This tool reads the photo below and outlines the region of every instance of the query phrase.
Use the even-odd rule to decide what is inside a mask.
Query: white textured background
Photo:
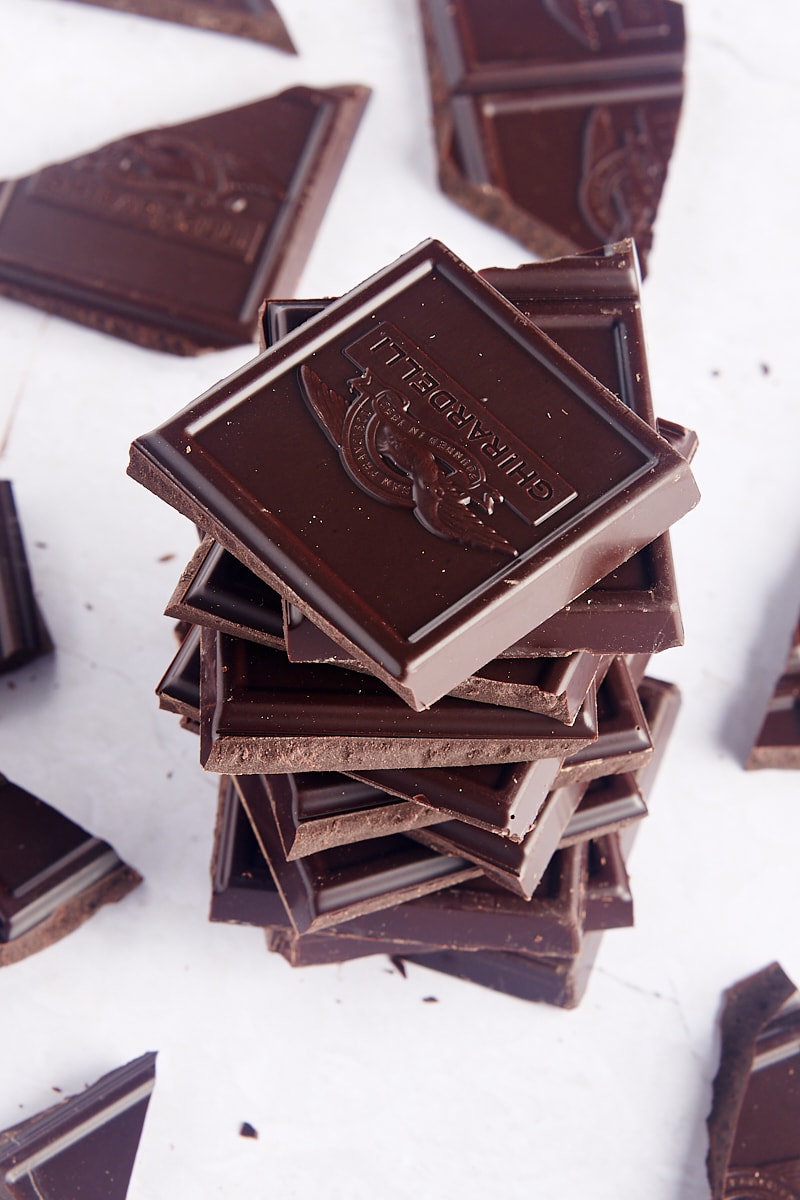
[[[684,689],[683,713],[632,860],[637,928],[607,934],[583,1005],[571,1014],[517,1001],[416,968],[403,981],[382,958],[296,972],[264,950],[260,932],[206,923],[215,782],[197,766],[197,742],[157,709],[152,690],[174,649],[170,623],[159,615],[196,540],[188,524],[125,477],[128,444],[248,358],[247,348],[185,361],[154,354],[0,299],[0,476],[14,480],[37,588],[59,652],[0,685],[0,770],[107,839],[147,877],[144,887],[47,952],[0,973],[0,1129],[53,1102],[53,1085],[70,1092],[147,1049],[159,1049],[158,1078],[130,1192],[131,1200],[197,1197],[393,1200],[491,1196],[615,1200],[699,1200],[706,1196],[704,1119],[716,1062],[715,1020],[721,989],[775,957],[800,982],[800,942],[797,935],[800,774],[741,770],[800,604],[800,400],[797,384],[798,33],[797,0],[687,0],[690,43],[687,100],[644,293],[654,390],[659,412],[697,428],[702,439],[695,470],[705,499],[673,532],[688,637],[685,648],[662,655],[656,671]],[[372,102],[298,291],[313,296],[343,291],[426,236],[438,236],[475,267],[518,264],[526,252],[447,201],[436,188],[420,42],[413,0],[280,0],[301,56],[295,60],[253,43],[56,0],[2,0],[0,24],[0,178],[21,174],[127,133],[253,100],[294,83],[366,82],[374,87]],[[258,1142],[237,1136],[243,1119],[260,1130]]]

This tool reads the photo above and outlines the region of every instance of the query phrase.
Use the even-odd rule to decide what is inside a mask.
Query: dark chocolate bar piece
[[[263,42],[291,54],[297,53],[284,22],[271,0],[82,0],[82,2],[139,15],[166,20],[217,32],[239,36]]]
[[[633,898],[619,835],[612,833],[588,842],[587,882],[585,892],[585,912],[583,926],[585,933],[615,928],[628,928],[634,925]]]
[[[556,778],[555,787],[576,781],[596,779],[623,771],[634,771],[645,764],[652,755],[653,749],[651,737],[637,691],[623,658],[618,656],[612,662],[597,690],[598,739],[589,746],[567,755]]]
[[[51,651],[53,647],[34,595],[32,581],[21,528],[15,504],[11,481],[0,480],[0,673],[11,671],[39,656]]]
[[[480,274],[641,418],[657,428],[689,462],[697,445],[696,435],[671,421],[656,420],[650,388],[641,307],[638,264],[632,242],[628,239],[589,254],[576,255],[548,262],[528,264],[509,270],[492,268]],[[665,534],[503,652],[500,657],[536,657],[542,654],[565,654],[579,647],[599,653],[656,651],[683,643],[683,629],[669,535]],[[261,337],[263,346],[270,346],[325,308],[330,301],[270,301],[265,305]],[[294,608],[287,629],[287,651],[294,660],[321,660],[334,654],[330,640]]]
[[[655,219],[675,138],[682,103],[684,36],[683,9],[671,0],[615,0],[596,6],[577,0],[508,0],[499,11],[478,0],[420,0],[429,70],[440,184],[445,192],[477,216],[512,235],[543,257],[571,253],[625,237],[635,237],[643,263],[651,246]]]
[[[156,688],[160,707],[167,711],[173,712],[199,726],[200,714],[200,628],[190,626],[176,654]]]
[[[203,629],[201,633],[201,760],[206,769],[235,774],[308,770],[349,772],[385,767],[459,766],[475,762],[518,761],[557,757],[596,738],[595,699],[591,692],[574,724],[564,725],[538,714],[446,697],[425,712],[416,712],[374,677],[320,664],[291,664],[280,651]]]
[[[800,1193],[800,994],[776,962],[756,974],[742,980],[726,991],[720,1024],[722,1040],[720,1066],[714,1082],[712,1108],[708,1119],[709,1145],[707,1164],[712,1200],[735,1200],[765,1196],[794,1200]]]
[[[341,943],[356,939],[365,953],[389,953],[416,948],[506,949],[568,957],[579,949],[586,882],[586,847],[577,847],[554,854],[532,899],[527,902],[482,876],[400,904],[367,913],[324,930]],[[268,927],[282,935],[281,952],[297,965],[309,964],[322,945],[305,941],[308,935],[295,932],[231,779],[225,776],[221,781],[214,854],[211,919]],[[325,947],[326,961],[332,961],[330,947]],[[346,944],[340,958],[349,956]]]
[[[251,571],[211,538],[205,536],[184,570],[165,611],[166,615],[200,625],[208,625],[223,632],[285,650],[283,604],[277,593],[266,585]]]
[[[430,705],[517,639],[649,542],[696,503],[697,493],[687,463],[653,432],[439,243],[427,242],[342,298],[160,428],[132,445],[129,473],[205,529],[417,709]]]
[[[320,930],[327,926],[473,878],[481,872],[465,859],[432,851],[399,834],[335,848],[291,862],[286,860],[271,805],[256,776],[240,775],[233,780],[294,926],[299,932]]]
[[[0,1195],[6,1200],[119,1200],[125,1200],[155,1078],[155,1053],[148,1053],[103,1077],[90,1087],[80,1093],[0,1134]]]
[[[421,955],[401,955],[403,960],[495,990],[520,999],[542,1002],[565,1008],[576,1007],[584,994],[599,947],[602,933],[586,934],[580,950],[574,959],[545,958],[505,952],[445,950]]]
[[[369,91],[357,85],[326,89],[299,87],[243,107],[174,126],[146,131],[0,186],[0,293],[149,347],[183,354],[248,342],[255,338],[259,306],[266,291],[293,291],[363,111]]]
[[[793,631],[791,644],[783,670],[776,684],[763,722],[746,763],[746,769],[771,768],[800,769],[800,620]]]
[[[96,838],[49,805],[0,775],[0,966],[8,965],[44,948],[74,930],[104,904],[121,899],[142,881],[138,873],[126,865],[108,843]]]

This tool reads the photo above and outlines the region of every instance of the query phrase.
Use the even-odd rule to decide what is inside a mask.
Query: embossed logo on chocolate
[[[487,521],[499,503],[504,503],[529,525],[538,525],[578,495],[574,488],[453,380],[418,347],[411,345],[392,324],[386,322],[345,348],[345,354],[363,373],[349,381],[350,400],[329,387],[308,365],[299,369],[305,400],[334,446],[348,475],[364,491],[383,502],[412,509],[419,522],[432,533],[469,546],[516,555],[516,550]]]
[[[544,0],[545,8],[560,25],[586,48],[595,51],[636,40],[652,39],[669,36],[670,28],[666,16],[664,0]]]
[[[627,237],[639,238],[647,234],[652,224],[665,178],[665,167],[652,136],[647,114],[643,106],[637,106],[618,131],[611,110],[605,106],[599,106],[590,113],[585,130],[583,169],[578,196],[580,210],[588,225],[600,240],[611,242]]]
[[[99,150],[66,163],[49,166],[33,177],[28,185],[31,197],[173,240],[203,247],[244,262],[251,262],[258,252],[267,228],[263,220],[250,213],[254,196],[280,202],[284,194],[278,185],[248,183],[235,179],[242,167],[234,155],[180,137],[168,131],[153,131],[118,141]]]

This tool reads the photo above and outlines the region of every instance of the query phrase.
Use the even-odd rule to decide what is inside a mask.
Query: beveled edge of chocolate
[[[785,663],[771,695],[763,721],[745,764],[746,770],[765,769],[800,769],[800,619],[793,630]]]
[[[588,781],[621,772],[635,771],[644,766],[653,755],[653,742],[637,689],[632,680],[623,656],[615,656],[598,688],[598,738],[594,743],[565,757],[554,786],[559,786],[580,780]],[[601,700],[603,691],[610,708],[603,720]]]
[[[34,595],[32,579],[21,526],[16,507],[12,481],[0,480],[0,673],[12,672],[35,658],[53,651],[53,644]]]
[[[144,1103],[143,1121],[155,1082],[155,1052],[150,1052],[105,1075],[84,1091],[65,1098],[59,1103],[0,1133],[0,1188],[8,1197],[41,1195],[33,1177],[36,1168],[92,1135],[96,1135],[99,1129],[136,1106]],[[99,1190],[92,1195],[100,1196],[103,1178],[116,1159],[115,1147],[110,1146],[107,1161],[100,1161],[100,1155],[94,1153],[88,1162],[96,1162]],[[48,1187],[47,1194],[55,1200],[61,1196],[67,1200],[68,1192],[66,1183],[63,1191],[53,1192]],[[132,1166],[140,1135],[138,1131],[135,1146],[125,1146]],[[31,1190],[18,1193],[16,1185],[27,1178]],[[10,1189],[6,1194],[3,1183]]]
[[[197,723],[200,719],[200,632],[199,626],[192,626],[186,634],[176,653],[155,689],[160,708]]]
[[[224,411],[231,411],[263,386],[263,380],[302,360],[316,346],[327,344],[354,314],[367,312],[387,296],[436,270],[464,291],[476,288],[479,277],[442,244],[431,240],[422,244],[342,298],[164,424],[133,442],[128,473],[177,509],[203,526],[237,557],[320,626],[416,709],[430,705],[530,626],[532,596],[557,593],[556,607],[560,607],[567,578],[572,596],[587,589],[611,568],[607,555],[615,543],[610,531],[624,525],[627,544],[638,548],[652,540],[654,523],[663,529],[695,505],[699,494],[686,462],[669,445],[527,321],[523,327],[518,310],[487,284],[480,309],[507,331],[513,327],[518,344],[522,331],[528,353],[542,352],[546,363],[577,396],[604,415],[621,437],[635,447],[647,469],[596,506],[578,521],[584,537],[602,524],[605,542],[576,563],[539,545],[490,578],[467,599],[452,603],[410,641],[391,629],[331,576],[323,593],[313,581],[320,575],[316,555],[253,502],[246,512],[242,496],[232,505],[218,467],[206,461],[193,435]],[[272,534],[283,539],[280,551],[270,542]],[[468,628],[471,636],[454,640],[453,635]],[[576,527],[570,523],[569,541],[575,541]],[[664,511],[665,495],[669,496],[669,518]],[[540,602],[553,612],[553,599]]]
[[[82,2],[127,13],[188,25],[201,29],[256,40],[292,55],[298,54],[283,19],[271,0],[261,0],[258,6],[251,1],[238,12],[221,8],[214,0],[132,0],[82,0]]]
[[[23,801],[35,821],[38,813],[46,820],[48,814],[84,835],[84,840],[67,853],[57,853],[57,859],[38,871],[34,879],[24,881],[11,890],[0,880],[0,967],[12,965],[60,940],[78,928],[103,905],[121,900],[142,882],[142,876],[122,860],[110,844],[93,836],[53,807],[0,774],[0,800],[4,788],[12,788]],[[33,827],[29,833],[29,841],[37,836]]]
[[[202,116],[173,126],[137,131],[136,136],[178,129],[301,92],[323,96],[334,106],[327,116],[325,134],[317,127],[299,156],[292,184],[294,191],[285,200],[263,252],[252,265],[250,282],[237,314],[190,312],[156,297],[143,298],[139,292],[126,295],[118,283],[116,293],[106,279],[94,284],[53,279],[44,271],[10,263],[0,270],[0,295],[145,347],[179,355],[193,355],[257,340],[258,313],[265,290],[292,292],[297,283],[370,96],[370,89],[357,83],[325,88],[298,85],[247,105]],[[14,188],[32,178],[32,174],[18,179],[0,181],[0,194],[11,194]],[[88,152],[89,156],[115,143],[111,142]],[[67,165],[55,162],[47,167]]]
[[[712,1104],[708,1118],[709,1146],[706,1164],[713,1200],[724,1200],[726,1175],[735,1139],[737,1123],[753,1064],[756,1040],[766,1026],[797,993],[795,986],[776,961],[762,970],[737,982],[725,991],[720,1021],[721,1049],[720,1063],[713,1083]]]
[[[634,924],[634,902],[621,841],[618,833],[612,833],[587,842],[588,859],[584,929],[587,933],[614,928],[631,928]]]

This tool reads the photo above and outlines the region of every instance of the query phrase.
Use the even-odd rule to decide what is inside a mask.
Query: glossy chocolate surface
[[[588,744],[596,737],[595,701],[591,692],[577,720],[569,727],[538,714],[446,697],[425,712],[416,712],[375,678],[323,664],[291,664],[282,652],[204,629],[201,634],[201,759],[205,768],[233,774],[309,770],[350,772],[385,767],[459,766],[477,762],[514,761],[561,757],[569,749]]]
[[[621,0],[598,6],[575,0],[510,0],[499,12],[475,0],[420,0],[429,66],[440,181],[446,193],[478,216],[500,227],[543,256],[573,252],[627,236],[635,238],[643,259],[651,247],[653,226],[673,146],[682,103],[684,28],[682,7],[668,0],[643,5]]]
[[[747,769],[769,768],[800,769],[800,621],[793,631],[791,644],[783,670],[776,684],[769,702],[766,714],[746,764]]]
[[[328,850],[291,862],[286,860],[272,807],[256,777],[235,776],[235,785],[292,922],[297,931],[315,930],[461,882],[479,874],[478,869],[463,859],[431,851],[400,834],[370,840]]]
[[[159,429],[133,443],[130,473],[213,535],[417,708],[432,703],[524,633],[649,542],[696,502],[697,492],[685,461],[608,393],[439,243],[426,243],[325,310]],[[462,465],[440,500],[421,479],[443,474],[439,458]],[[393,446],[387,460],[377,450]]]
[[[35,600],[32,581],[21,528],[15,504],[11,481],[0,480],[0,673],[13,670],[38,656],[51,650],[52,644]]]
[[[489,268],[480,274],[641,418],[658,429],[689,462],[696,448],[696,436],[682,427],[656,419],[650,387],[641,306],[638,267],[633,243],[628,239],[598,251],[510,269]],[[541,654],[566,654],[579,647],[599,653],[653,652],[683,643],[683,629],[669,535],[664,534],[500,654],[504,656],[533,658]],[[262,344],[270,347],[324,309],[330,301],[269,301],[265,306],[262,324]],[[287,650],[292,659],[318,661],[336,653],[328,639],[296,610],[286,630]]]
[[[118,900],[142,881],[138,874],[125,865],[110,845],[95,837],[48,804],[0,775],[0,966],[7,965],[38,951],[76,928],[105,902]]]
[[[200,629],[192,626],[186,634],[176,654],[156,688],[160,708],[176,713],[199,724],[200,712]]]
[[[720,1026],[722,1047],[719,1070],[714,1081],[712,1109],[708,1121],[709,1136],[708,1171],[712,1200],[743,1200],[764,1195],[794,1200],[800,1195],[800,997],[792,982],[775,962],[758,973],[738,982],[726,992]]]
[[[10,1200],[125,1200],[150,1098],[155,1082],[155,1053],[149,1053],[105,1076],[84,1091],[0,1134],[0,1195]]]
[[[613,833],[587,843],[588,856],[585,900],[584,931],[591,932],[615,928],[626,928],[634,925],[633,897],[619,836]]]
[[[565,758],[555,782],[555,787],[579,780],[590,780],[622,771],[633,771],[644,765],[651,756],[653,748],[650,734],[637,691],[623,658],[618,656],[612,662],[597,691],[598,737],[592,745],[570,754]]]
[[[154,348],[185,354],[254,340],[259,306],[267,290],[293,291],[366,103],[368,90],[355,86],[324,90],[299,87],[243,107],[174,126],[146,131],[0,186],[0,293]]]
[[[201,28],[262,41],[288,53],[297,53],[285,25],[272,0],[82,0],[82,2],[129,13],[167,20]]]

